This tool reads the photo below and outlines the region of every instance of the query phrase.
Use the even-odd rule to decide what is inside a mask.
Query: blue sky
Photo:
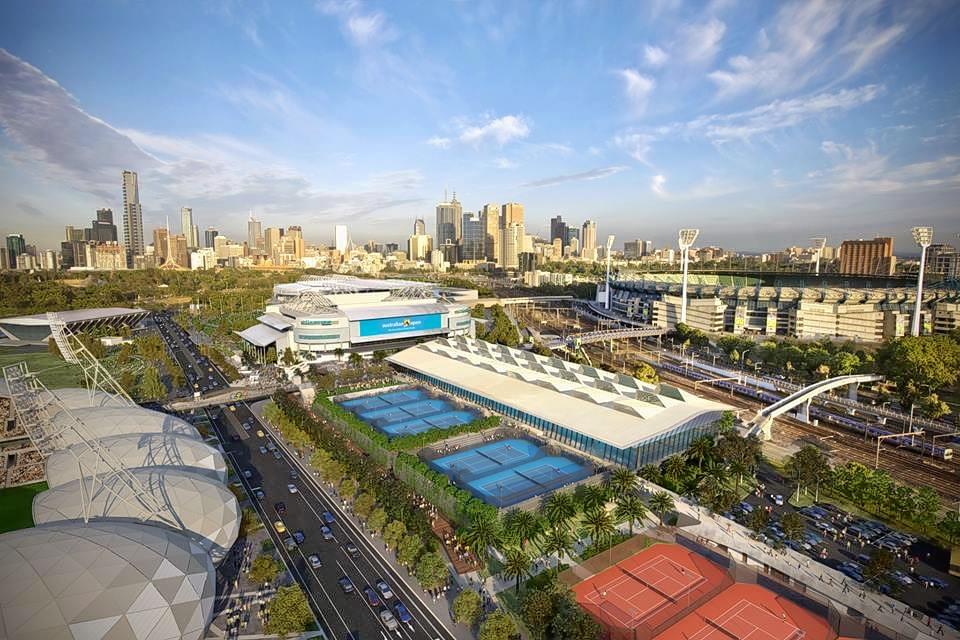
[[[574,221],[597,219],[600,233],[673,244],[679,226],[701,227],[700,243],[759,250],[805,243],[810,236],[826,235],[832,245],[843,238],[894,235],[900,253],[909,253],[909,226],[932,223],[938,240],[955,242],[960,228],[960,5],[954,2],[677,0],[642,2],[337,2],[10,2],[0,4],[0,232],[21,232],[43,247],[60,241],[64,224],[83,225],[101,205],[120,211],[120,170],[138,170],[148,231],[168,216],[177,228],[179,206],[193,206],[196,222],[242,238],[249,209],[268,226],[302,225],[309,241],[332,243],[333,224],[346,221],[355,240],[403,241],[417,216],[432,222],[434,204],[450,189],[470,211],[487,202],[524,202],[530,232],[546,234],[551,215]]]

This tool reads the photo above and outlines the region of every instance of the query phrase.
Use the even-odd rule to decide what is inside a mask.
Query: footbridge
[[[758,435],[765,440],[770,440],[773,420],[777,417],[799,406],[797,417],[805,422],[809,422],[809,409],[813,398],[830,390],[846,386],[848,390],[848,397],[855,399],[859,384],[874,382],[882,380],[882,376],[870,374],[855,374],[831,378],[814,383],[795,392],[770,405],[759,410],[755,416],[745,423],[749,434]]]
[[[252,387],[233,387],[208,393],[194,398],[176,400],[164,405],[168,410],[182,411],[240,401],[253,401],[271,397],[277,390],[296,391],[296,385],[282,386],[275,384]]]
[[[549,342],[547,346],[552,349],[567,347],[577,348],[582,345],[618,339],[639,338],[662,335],[667,332],[666,328],[648,326],[592,331],[568,335],[564,338],[559,338]]]

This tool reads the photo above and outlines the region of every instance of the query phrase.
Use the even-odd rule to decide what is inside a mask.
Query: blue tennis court
[[[422,388],[411,388],[346,400],[338,404],[351,411],[361,419],[390,437],[418,434],[434,429],[445,429],[470,422],[477,418],[476,412],[458,408],[445,399],[434,397]]]
[[[466,488],[477,497],[494,506],[507,507],[533,497],[583,479],[591,475],[591,468],[575,460],[564,456],[550,454],[534,442],[522,439],[509,439],[488,443],[433,460],[430,465],[446,475],[458,485]]]

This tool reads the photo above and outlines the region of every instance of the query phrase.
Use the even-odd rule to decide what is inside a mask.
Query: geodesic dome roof
[[[197,540],[211,555],[216,564],[223,558],[238,536],[241,514],[236,497],[223,484],[197,473],[169,467],[128,469],[140,482],[168,510],[152,517],[148,520],[180,529]],[[83,488],[80,480],[75,480],[35,495],[32,506],[33,520],[38,524],[83,518]],[[140,522],[144,514],[131,489],[117,477],[107,479],[109,486],[115,487],[122,498],[118,498],[109,488],[97,484],[90,500],[91,519],[123,520]]]
[[[185,436],[162,433],[116,435],[102,438],[97,441],[105,447],[128,468],[153,467],[179,468],[201,474],[219,482],[227,482],[227,469],[223,456],[218,450],[203,442]],[[45,461],[47,481],[50,487],[56,487],[81,478],[83,473],[76,457],[87,451],[85,444],[76,444],[52,454]]]
[[[143,433],[168,433],[186,436],[198,440],[202,439],[197,429],[182,419],[156,411],[137,406],[127,407],[111,407],[94,407],[71,409],[70,413],[83,423],[90,438],[97,439],[109,436]],[[62,428],[72,423],[66,412],[60,411],[53,416],[54,429]],[[77,443],[81,440],[71,430],[65,430],[62,435],[65,447]]]
[[[42,525],[0,535],[0,637],[28,640],[74,640],[84,638],[147,640],[200,639],[212,617],[216,583],[213,563],[203,548],[181,533],[151,525],[103,521],[85,524],[81,521]]]

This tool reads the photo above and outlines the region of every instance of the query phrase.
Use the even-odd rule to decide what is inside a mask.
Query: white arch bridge
[[[848,387],[848,393],[850,397],[855,399],[858,386],[862,383],[868,383],[883,380],[882,376],[870,374],[855,374],[831,378],[817,382],[801,389],[758,411],[756,415],[745,423],[749,434],[758,435],[765,440],[770,440],[773,420],[777,417],[799,406],[798,419],[809,422],[809,409],[813,398],[827,391],[844,386]]]

